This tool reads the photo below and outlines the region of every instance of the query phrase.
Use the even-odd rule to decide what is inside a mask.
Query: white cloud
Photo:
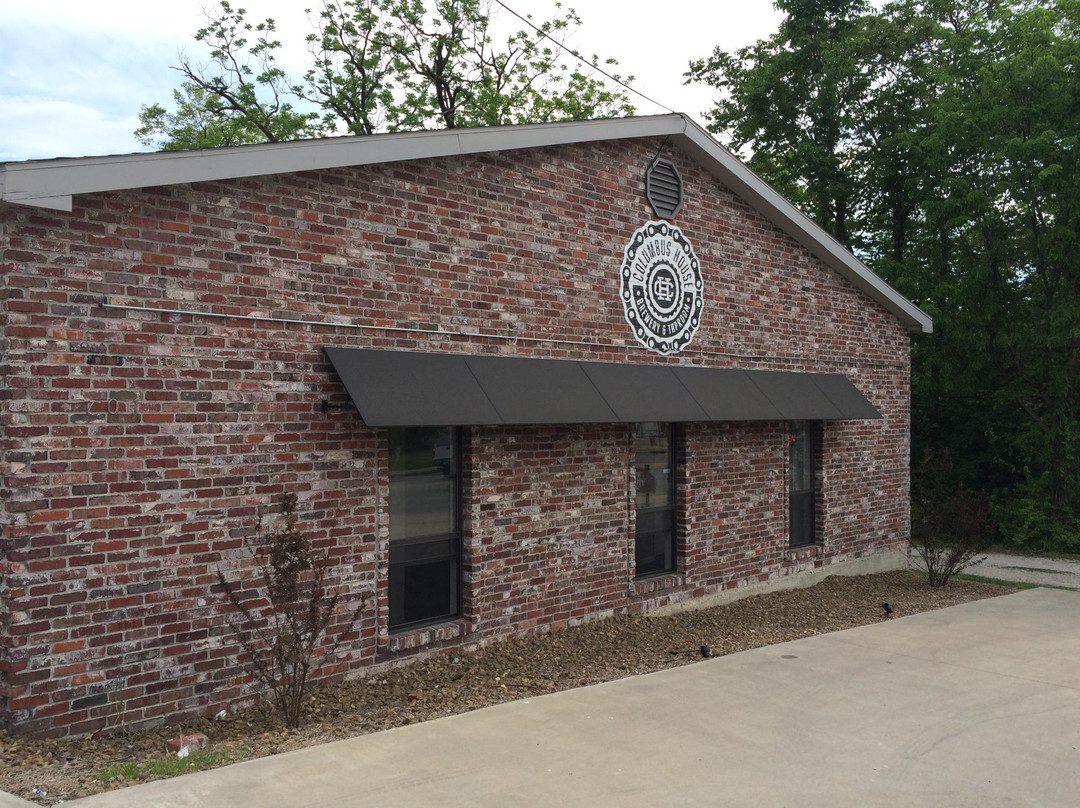
[[[137,116],[113,117],[96,108],[70,101],[42,100],[26,97],[0,96],[0,117],[4,122],[4,130],[0,147],[0,162],[18,160],[125,153],[143,151],[147,148],[136,141],[132,133],[138,125]]]
[[[0,52],[5,54],[0,70],[0,118],[5,122],[0,132],[0,159],[8,160],[47,157],[129,152],[141,148],[133,137],[142,105],[170,99],[175,80],[168,68],[170,58],[175,59],[175,45],[162,36],[128,40],[96,30],[77,33],[67,28],[37,23],[15,31],[8,27],[0,28]]]
[[[141,107],[155,102],[168,105],[181,75],[171,68],[182,49],[197,63],[207,50],[192,36],[205,22],[204,5],[217,8],[217,0],[0,0],[0,161],[83,154],[123,153],[142,148],[132,137]],[[701,0],[624,0],[616,6],[609,0],[572,0],[583,21],[570,44],[584,53],[617,58],[621,75],[635,75],[634,86],[666,107],[698,117],[711,104],[716,92],[703,86],[683,86],[689,60],[709,55],[716,45],[729,51],[772,33],[781,17],[768,0],[744,0],[738,4]],[[297,79],[303,73],[307,54],[304,36],[312,30],[304,6],[319,8],[322,0],[235,0],[248,10],[249,22],[274,17],[283,47],[279,64]],[[554,0],[507,0],[508,6],[539,21],[553,16]],[[636,97],[633,101],[641,114],[662,113],[663,109]],[[500,11],[508,30],[517,30],[522,24]]]

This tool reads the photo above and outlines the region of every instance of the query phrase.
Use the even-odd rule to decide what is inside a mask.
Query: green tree
[[[161,105],[155,104],[143,108],[140,117],[141,125],[134,134],[142,143],[151,143],[162,137],[166,137],[163,147],[166,151],[188,148],[214,148],[264,142],[267,136],[242,116],[229,113],[223,99],[193,82],[184,81],[180,89],[173,92],[175,111],[171,112]]]
[[[282,44],[275,38],[276,26],[271,18],[255,25],[246,21],[244,9],[232,7],[227,0],[222,0],[218,16],[208,16],[208,25],[196,31],[195,40],[210,46],[210,63],[197,67],[185,56],[177,68],[185,77],[180,90],[173,93],[178,108],[171,114],[158,104],[143,108],[136,134],[142,143],[159,143],[166,149],[200,148],[210,145],[233,145],[257,142],[273,142],[314,136],[321,133],[317,113],[297,111],[289,99],[298,94],[276,62],[276,53]]]
[[[326,0],[319,14],[321,29],[306,36],[313,64],[304,77],[304,85],[297,89],[297,93],[323,110],[322,131],[333,131],[340,123],[350,134],[371,134],[379,130],[385,112],[393,103],[394,54],[390,46],[390,37],[381,25],[385,4],[380,0],[344,0],[339,4]]]
[[[502,46],[495,47],[490,35],[490,8],[475,0],[435,0],[430,12],[423,0],[395,0],[389,10],[396,21],[390,41],[405,94],[400,103],[390,105],[391,128],[398,129],[497,125],[633,114],[624,92],[612,90],[590,73],[569,68],[561,56],[559,43],[582,22],[573,10],[510,35]]]
[[[1080,61],[1080,5],[1074,2],[992,6],[965,31],[967,65],[941,95],[938,130],[966,148],[961,161],[948,166],[965,220],[952,233],[957,261],[964,271],[965,296],[970,298],[960,316],[985,363],[983,370],[995,382],[1000,418],[996,425],[1004,459],[1020,478],[1020,484],[998,496],[1002,515],[1014,534],[1034,546],[1080,549],[1079,508],[1072,492],[1080,481],[1080,381],[1077,374],[1080,357],[1080,165],[1080,83],[1075,70]]]
[[[721,52],[691,65],[690,78],[710,83],[724,93],[713,112],[712,127],[752,154],[750,164],[935,318],[935,334],[916,340],[913,373],[913,439],[918,454],[948,452],[966,489],[992,492],[1002,538],[1035,547],[1080,548],[1080,504],[1072,493],[1080,481],[1078,366],[1080,359],[1080,218],[1076,190],[1080,185],[1080,88],[1075,66],[1080,63],[1080,4],[1075,0],[901,0],[874,10],[851,0],[782,0],[787,17],[776,36],[731,55]]]
[[[598,74],[599,61],[594,56],[590,67],[573,67],[560,44],[582,24],[577,14],[556,4],[557,14],[551,20],[526,26],[497,47],[490,36],[491,9],[477,0],[324,0],[315,22],[317,30],[306,37],[312,65],[298,83],[289,78],[276,61],[281,45],[272,18],[257,24],[247,21],[246,11],[223,1],[194,39],[210,48],[210,63],[198,66],[184,56],[177,68],[184,78],[171,113],[158,103],[143,108],[137,135],[143,143],[174,149],[288,140],[338,133],[370,134],[383,129],[400,130],[520,123],[633,114],[624,90],[610,88]]]
[[[857,155],[867,91],[876,76],[874,53],[865,25],[866,0],[777,0],[776,7],[787,14],[775,35],[730,54],[717,48],[711,57],[690,63],[689,79],[715,86],[722,95],[708,116],[713,130],[724,134],[737,151],[752,150],[747,162],[844,244],[851,247],[851,225],[857,173],[852,164]]]

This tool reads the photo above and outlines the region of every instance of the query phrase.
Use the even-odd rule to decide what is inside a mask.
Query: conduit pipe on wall
[[[280,324],[288,324],[357,330],[503,340],[512,343],[524,342],[557,345],[569,345],[601,349],[630,348],[634,346],[588,341],[500,334],[491,334],[468,330],[449,330],[437,327],[400,327],[253,315],[241,315],[190,309],[174,309],[159,307],[112,303],[107,297],[99,301],[102,308],[174,315],[180,315],[252,322]],[[753,355],[719,351],[691,350],[681,352],[689,355],[721,357],[752,361],[780,361],[800,363],[817,362],[847,366],[897,368],[902,364],[831,358],[819,356],[809,357],[772,355]]]

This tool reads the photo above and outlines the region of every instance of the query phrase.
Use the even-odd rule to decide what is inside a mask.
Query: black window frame
[[[678,571],[679,495],[679,464],[680,454],[678,450],[680,435],[679,424],[671,422],[641,422],[634,425],[634,445],[633,460],[635,467],[635,484],[634,497],[635,519],[634,558],[635,580],[672,574]],[[638,462],[638,452],[643,428],[649,425],[659,425],[667,428],[667,505],[640,507],[640,496],[643,489],[643,468]],[[644,532],[642,527],[645,522],[654,525],[658,522],[667,522],[664,529],[654,529]],[[659,565],[642,565],[643,558],[650,557],[655,558],[664,557]]]
[[[793,549],[812,546],[818,543],[820,488],[819,456],[820,446],[820,422],[811,420],[788,421],[787,428],[788,447],[787,470],[789,547]],[[800,458],[805,464],[798,475],[809,481],[809,488],[796,487],[796,463]],[[801,453],[796,450],[801,434],[805,436],[805,447]]]
[[[397,633],[458,619],[463,613],[463,530],[462,431],[460,427],[441,426],[437,427],[392,427],[387,429],[388,458],[395,450],[395,435],[410,430],[434,428],[448,430],[452,438],[452,456],[444,467],[433,445],[433,467],[452,479],[453,485],[451,497],[453,512],[451,516],[451,531],[395,540],[393,517],[388,515],[389,528],[387,543],[387,619],[390,632]],[[447,564],[446,577],[448,592],[446,611],[410,619],[406,619],[407,608],[406,597],[409,591],[400,589],[406,585],[402,576],[409,568]],[[390,499],[394,496],[395,475],[392,458],[388,467],[388,502],[391,513],[394,507]]]

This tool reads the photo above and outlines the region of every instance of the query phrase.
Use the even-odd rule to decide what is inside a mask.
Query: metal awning
[[[325,347],[324,351],[340,377],[366,425],[376,427],[391,426],[666,422],[878,419],[882,416],[844,375],[636,364]]]

